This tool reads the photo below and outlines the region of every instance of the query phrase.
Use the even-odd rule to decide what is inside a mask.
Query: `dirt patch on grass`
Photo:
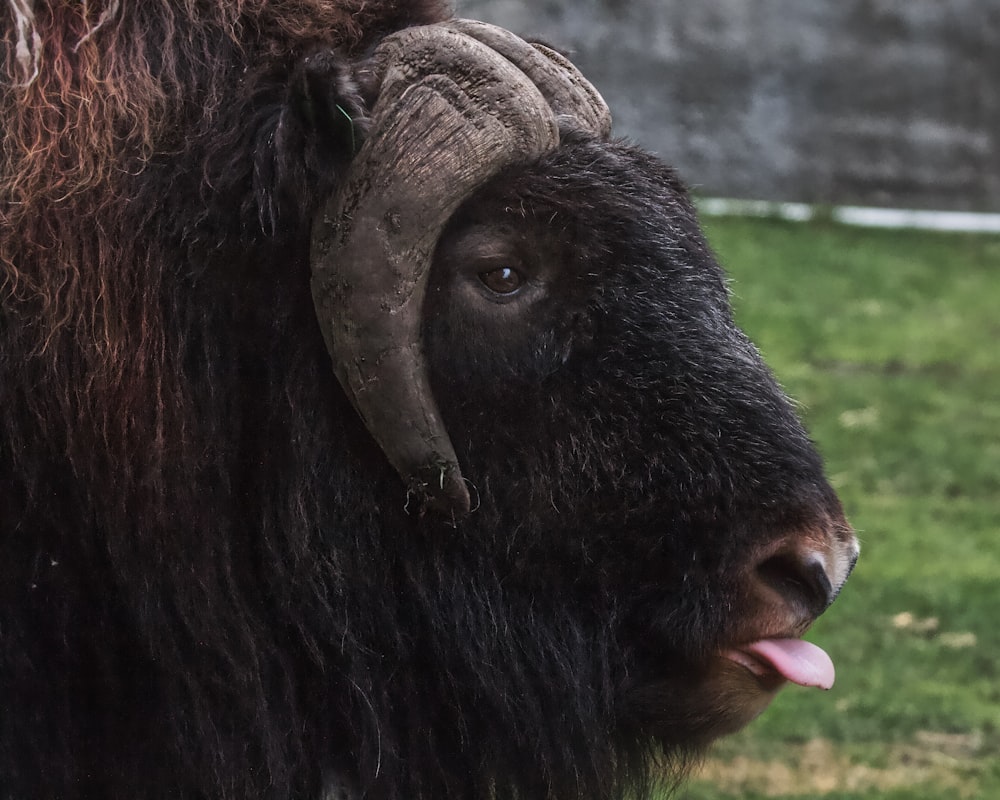
[[[864,762],[826,739],[816,739],[801,745],[784,745],[779,758],[772,759],[755,759],[741,756],[730,759],[709,758],[693,777],[710,783],[724,791],[738,796],[750,791],[770,797],[818,797],[841,792],[885,791],[909,787],[935,787],[943,797],[978,798],[977,757],[981,756],[982,741],[980,736],[931,732],[920,732],[911,743],[878,747]]]

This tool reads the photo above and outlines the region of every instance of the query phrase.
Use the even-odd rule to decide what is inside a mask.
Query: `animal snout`
[[[770,548],[756,565],[753,576],[765,595],[777,596],[778,602],[786,606],[793,616],[811,621],[825,611],[836,598],[856,563],[859,553],[857,538],[846,523],[831,522],[791,537],[785,538]]]

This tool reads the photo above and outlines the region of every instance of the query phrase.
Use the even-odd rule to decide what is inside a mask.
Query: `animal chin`
[[[723,651],[722,656],[747,670],[765,684],[788,681],[803,686],[830,689],[834,683],[835,673],[833,662],[827,653],[817,646],[804,640],[791,638],[776,638],[761,640]]]
[[[687,698],[685,703],[677,703],[678,688],[669,682],[641,697],[650,707],[670,710],[664,718],[651,720],[653,732],[668,748],[678,743],[672,738],[679,707],[684,718],[685,745],[706,746],[719,737],[738,731],[764,711],[782,687],[789,683],[828,689],[833,685],[834,669],[830,657],[819,647],[797,638],[765,638],[716,651],[716,656],[698,672],[703,678],[679,690]],[[657,691],[670,698],[672,703],[657,703]]]

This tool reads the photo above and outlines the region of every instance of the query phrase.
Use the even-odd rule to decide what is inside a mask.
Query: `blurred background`
[[[828,204],[850,204],[1000,212],[1000,2],[994,0],[580,0],[458,0],[458,13],[540,38],[567,51],[610,103],[618,132],[633,138],[671,163],[704,195]]]
[[[747,730],[718,744],[691,781],[673,795],[682,800],[813,798],[829,800],[939,800],[1000,798],[1000,235],[856,227],[837,223],[844,204],[948,212],[976,212],[1000,232],[1000,0],[459,0],[458,13],[492,22],[567,50],[613,108],[617,133],[629,136],[674,166],[709,211],[708,197],[775,202],[759,217],[703,215],[707,237],[730,276],[736,315],[799,407],[863,544],[861,561],[841,597],[809,635],[834,658],[839,677],[830,693],[790,688]],[[779,203],[812,203],[809,223],[789,222]]]

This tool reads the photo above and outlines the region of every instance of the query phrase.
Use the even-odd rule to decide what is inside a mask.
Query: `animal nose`
[[[783,601],[810,617],[817,617],[834,601],[856,562],[859,552],[857,540],[849,530],[842,529],[831,535],[832,541],[824,542],[809,537],[781,543],[774,551],[768,554],[756,567],[756,577],[762,584],[780,595]]]

